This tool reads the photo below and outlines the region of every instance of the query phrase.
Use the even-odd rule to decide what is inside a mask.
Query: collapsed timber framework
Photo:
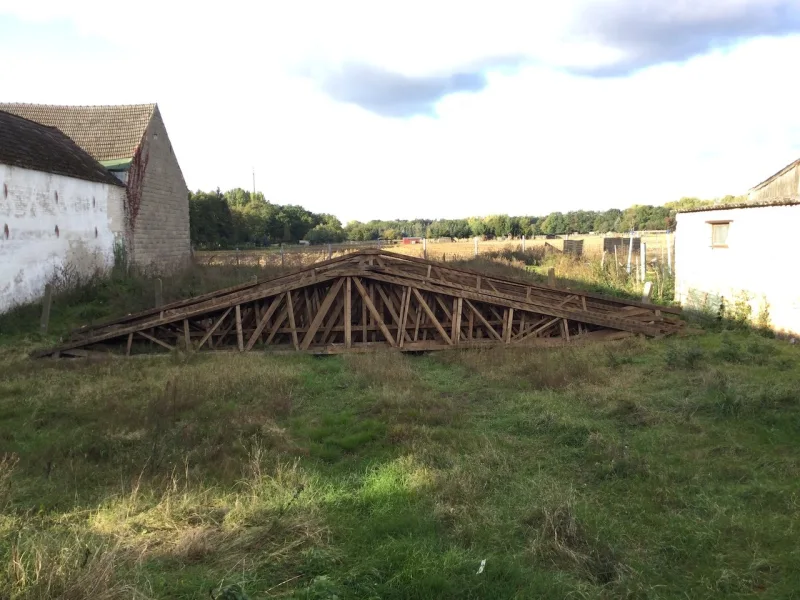
[[[265,282],[255,282],[222,290],[76,330],[61,346],[36,352],[36,356],[85,356],[97,352],[117,349],[127,354],[177,349],[250,351],[259,349],[333,353],[393,348],[404,352],[493,345],[549,345],[639,335],[656,337],[674,333],[682,327],[678,308],[658,306],[494,276],[480,272],[378,250],[364,250],[323,262]]]

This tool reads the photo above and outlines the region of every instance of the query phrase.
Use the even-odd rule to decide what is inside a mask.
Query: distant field
[[[280,249],[274,248],[245,250],[199,251],[195,253],[196,259],[200,264],[210,265],[275,266],[297,267],[328,259],[328,247],[324,245],[317,246],[295,246],[285,249],[282,256]],[[427,241],[427,257],[436,260],[460,260],[472,258],[475,254],[475,242],[471,239],[454,242],[448,242],[432,240]],[[647,246],[649,258],[666,261],[667,238],[664,234],[644,235],[640,237]],[[507,250],[521,250],[522,240],[515,240],[500,240],[478,241],[478,255]],[[575,235],[569,236],[569,240],[584,240],[583,253],[588,256],[598,257],[602,251],[604,238],[600,236]],[[384,243],[380,247],[387,250],[405,255],[423,257],[423,244]],[[563,251],[565,238],[547,239],[541,236],[534,239],[525,240],[526,249],[548,246],[557,252]],[[377,243],[366,244],[335,244],[330,248],[332,257],[367,247],[379,247]],[[669,239],[674,249],[674,234]],[[619,260],[624,261],[625,257],[620,255]]]

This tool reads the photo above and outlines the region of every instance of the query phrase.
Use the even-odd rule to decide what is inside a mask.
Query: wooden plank
[[[463,307],[463,298],[459,297],[456,300],[456,306],[454,314],[454,327],[455,333],[453,337],[456,345],[460,344],[462,336],[461,328]]]
[[[281,332],[280,328],[281,326],[287,318],[289,313],[288,309],[285,305],[283,309],[279,314],[271,331],[265,342],[265,345],[269,345],[278,333]],[[291,333],[292,329],[288,332]],[[296,346],[294,350],[297,350]],[[296,331],[296,328],[293,330]]]
[[[569,328],[569,324],[567,319],[562,319],[562,326],[563,336],[566,341],[570,340]]]
[[[412,288],[413,292],[416,297],[418,302],[439,333],[446,342],[452,346],[453,342],[444,329],[429,306],[420,293],[416,288]]]
[[[292,296],[290,292],[286,292],[285,295],[287,313],[291,330],[293,344],[296,350],[300,349],[298,341],[298,337],[295,319],[294,308],[292,300]],[[306,305],[308,305],[308,297],[305,292],[304,288],[304,294],[306,301]]]
[[[368,295],[366,290],[358,278],[354,278],[353,280],[359,293],[366,304],[374,321],[380,328],[387,341],[392,347],[396,347],[396,342],[384,322]]]
[[[322,335],[321,344],[328,344],[328,337],[339,319],[342,316],[344,300],[340,295],[336,301],[336,303],[331,311],[331,313]]]
[[[235,309],[235,319],[237,338],[237,345],[240,352],[244,351],[244,346],[242,325],[241,310],[241,305],[236,304]]]
[[[502,337],[497,332],[494,328],[483,316],[472,303],[468,299],[464,299],[467,305],[472,312],[491,335],[499,341],[502,341]]]
[[[513,321],[514,309],[509,307],[507,315],[507,325],[505,331],[505,343],[510,344],[513,331]]]
[[[401,321],[399,325],[397,340],[399,347],[403,348],[405,340],[410,338],[406,330],[406,326],[410,304],[411,288],[407,287],[404,291],[404,298],[401,307]]]
[[[352,348],[352,278],[347,277],[345,287],[344,319],[344,326],[345,348]]]
[[[126,356],[130,356],[131,352],[132,342],[133,342],[134,334],[130,333],[128,336],[126,348]]]
[[[300,346],[300,349],[307,350],[312,342],[313,338],[331,307],[343,285],[344,279],[340,278],[332,285],[321,304],[310,325],[308,330],[305,335]],[[294,335],[296,336],[296,331]]]
[[[190,333],[189,320],[184,318],[183,322],[184,336],[185,346],[187,351],[190,351],[192,348],[191,335]]]
[[[155,343],[164,347],[169,350],[175,350],[175,347],[149,334],[139,330],[138,334],[143,337]]]
[[[231,308],[228,308],[216,322],[212,326],[206,333],[201,340],[198,345],[197,349],[199,350],[213,334],[232,310]]]
[[[248,341],[245,348],[246,351],[250,351],[261,334],[267,323],[279,306],[283,297],[278,295],[271,303],[259,320],[255,329]]]

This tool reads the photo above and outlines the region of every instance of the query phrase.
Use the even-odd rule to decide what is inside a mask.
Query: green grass
[[[23,306],[0,317],[0,598],[205,598],[237,583],[252,598],[790,598],[800,587],[800,547],[797,543],[800,418],[800,348],[738,330],[664,341],[631,340],[577,349],[452,352],[423,356],[384,354],[332,357],[208,354],[83,361],[31,361],[26,354],[79,324],[149,307],[153,278],[135,276],[67,283],[54,302],[50,336],[38,333],[39,306]],[[272,275],[273,271],[205,267],[163,281],[165,301]],[[494,261],[493,270],[518,268]]]
[[[800,590],[800,494],[800,351],[794,346],[740,332],[658,341],[634,340],[577,349],[452,352],[421,356],[386,354],[328,357],[212,354],[87,361],[35,362],[25,356],[36,342],[19,334],[0,347],[0,522],[0,598],[203,598],[237,582],[251,598],[790,598]]]

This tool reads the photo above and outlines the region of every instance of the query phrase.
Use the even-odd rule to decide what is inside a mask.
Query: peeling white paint
[[[42,295],[46,283],[52,279],[55,273],[68,269],[85,276],[113,264],[113,249],[116,239],[124,239],[124,213],[125,191],[122,187],[88,181],[0,164],[0,313],[17,304],[34,300]],[[4,233],[7,225],[8,236]]]
[[[795,275],[796,236],[800,228],[800,205],[784,205],[681,213],[677,215],[675,256],[676,282],[676,298],[684,307],[716,310],[722,297],[729,308],[738,300],[749,298],[752,318],[756,319],[765,302],[768,306],[771,327],[778,332],[800,334],[800,281]],[[710,221],[730,221],[725,249],[713,247]]]

